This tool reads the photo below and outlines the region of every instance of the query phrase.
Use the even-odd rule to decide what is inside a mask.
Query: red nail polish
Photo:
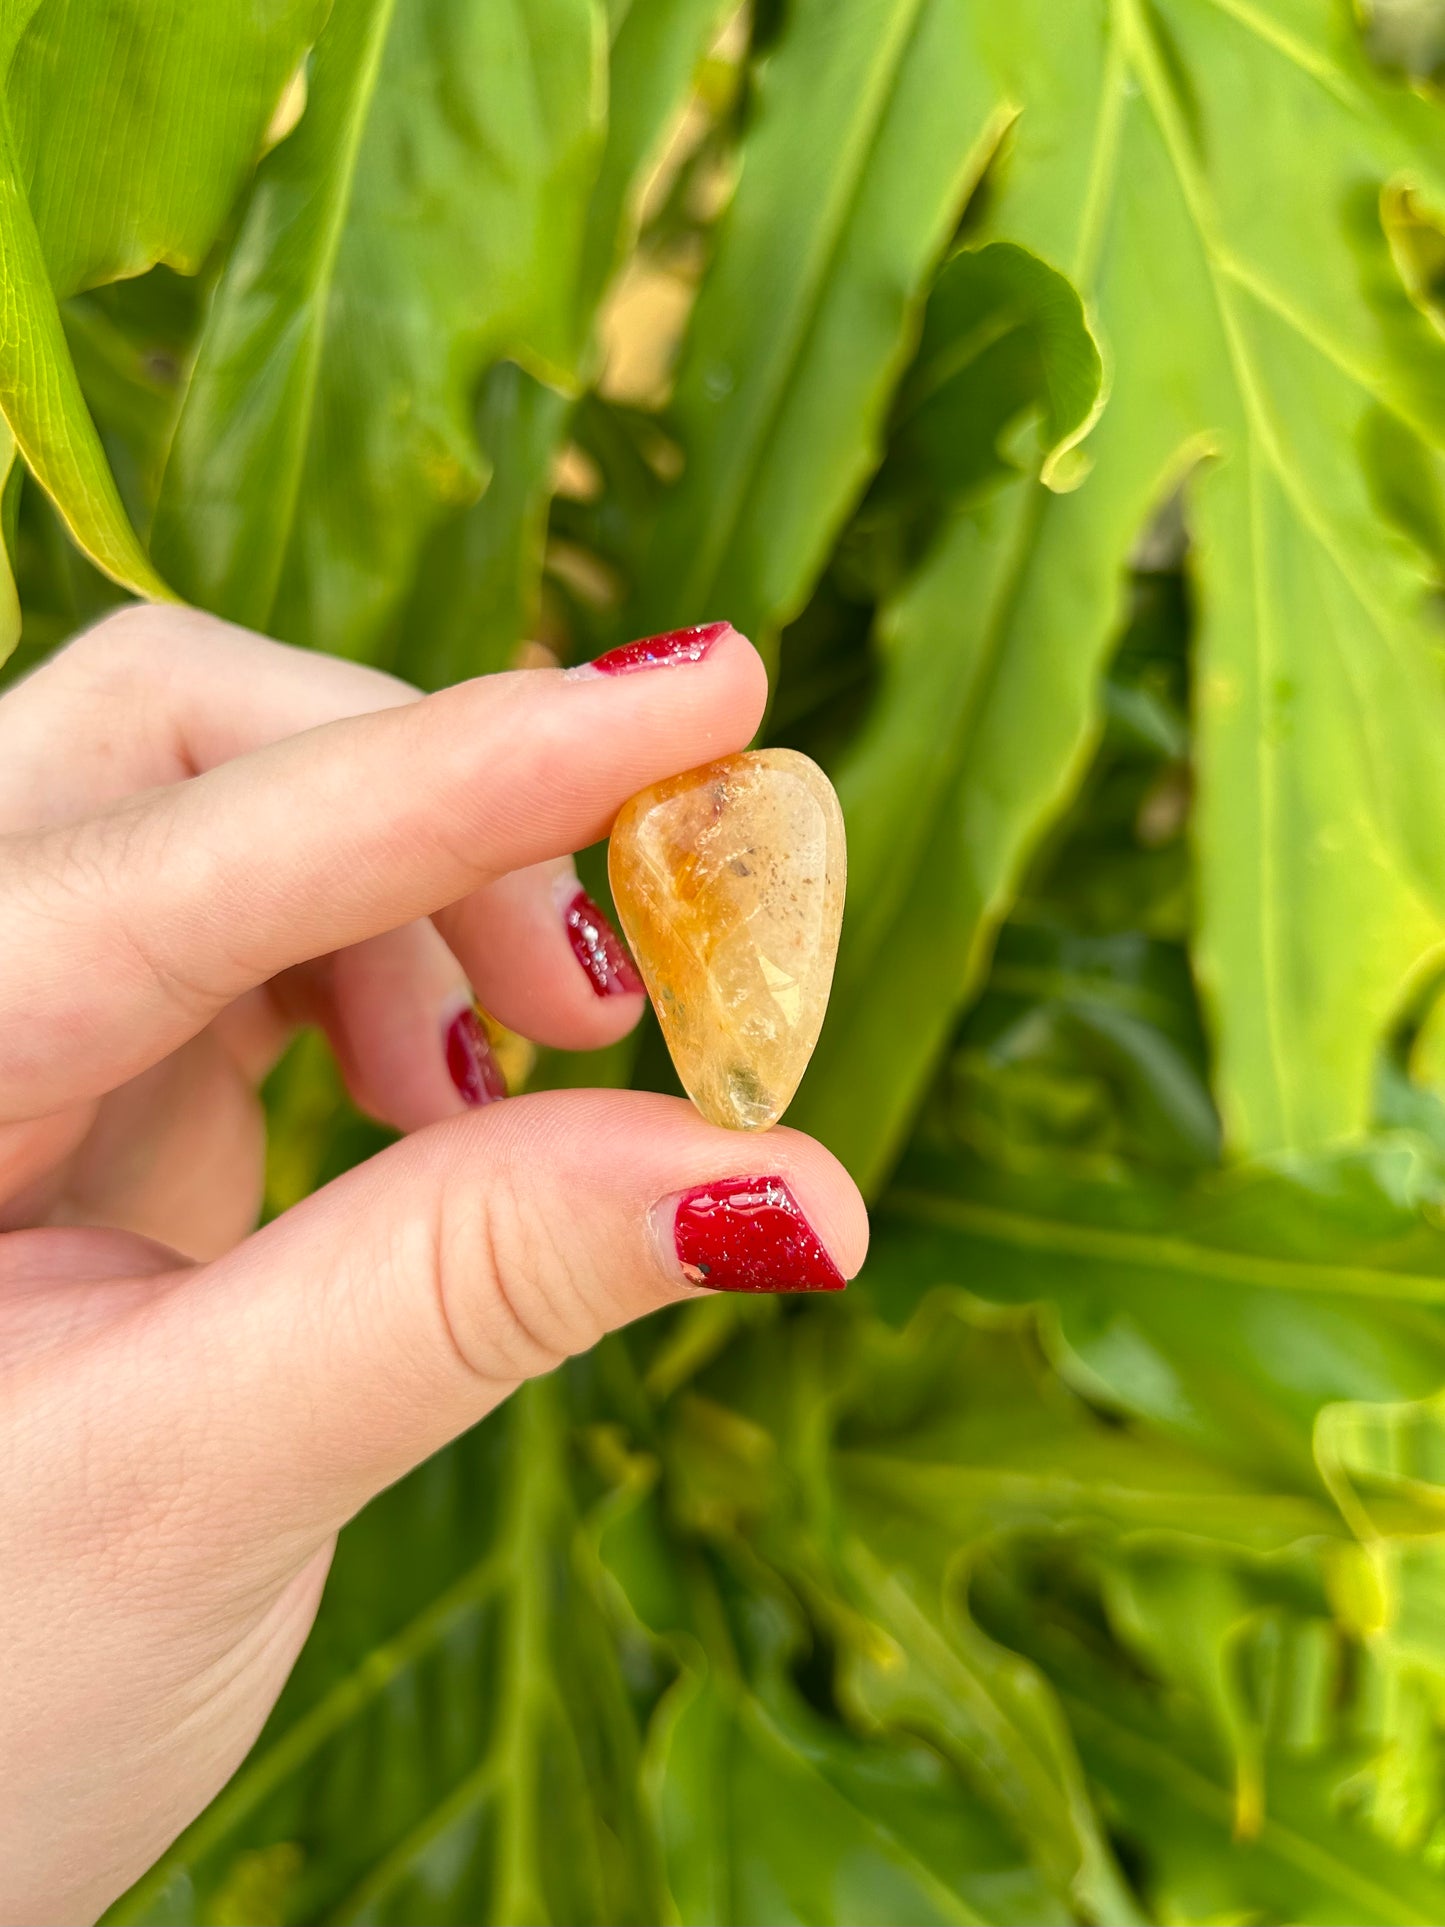
[[[689,1282],[718,1290],[740,1292],[842,1291],[846,1284],[785,1182],[776,1176],[726,1179],[689,1190],[678,1200],[673,1224],[677,1255]]]
[[[475,1009],[467,1007],[455,1017],[446,1029],[445,1050],[447,1067],[453,1083],[465,1103],[472,1107],[479,1107],[507,1097],[506,1082],[496,1061],[484,1026]]]
[[[608,651],[593,661],[591,667],[598,672],[609,675],[622,674],[654,667],[671,667],[699,661],[731,626],[728,622],[719,621],[630,642]]]
[[[604,914],[585,891],[579,888],[564,909],[564,923],[572,949],[587,975],[596,995],[601,997],[642,992],[643,983],[620,939]]]

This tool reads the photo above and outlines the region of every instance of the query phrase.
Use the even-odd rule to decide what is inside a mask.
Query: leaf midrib
[[[1250,570],[1256,644],[1256,681],[1261,688],[1267,684],[1267,625],[1261,584],[1266,546],[1262,539],[1254,446],[1267,457],[1285,489],[1289,486],[1266,423],[1247,356],[1218,272],[1216,230],[1203,185],[1188,158],[1184,139],[1138,0],[1116,0],[1116,13],[1138,83],[1167,154],[1207,272],[1233,378],[1243,411],[1250,445],[1245,451]],[[1290,1114],[1292,1088],[1283,1057],[1283,999],[1279,981],[1280,953],[1275,931],[1277,896],[1270,879],[1276,856],[1274,829],[1276,810],[1274,759],[1263,729],[1256,743],[1256,777],[1260,819],[1259,862],[1263,877],[1256,909],[1259,930],[1266,1046],[1270,1059],[1273,1098],[1279,1120],[1275,1134],[1286,1142],[1294,1141],[1294,1121]]]
[[[1300,70],[1353,111],[1368,114],[1371,105],[1344,74],[1329,60],[1320,56],[1284,28],[1262,16],[1247,0],[1206,0],[1206,4],[1235,21],[1262,42],[1281,54]]]
[[[1083,1863],[1084,1850],[1067,1792],[1007,1709],[932,1624],[910,1596],[905,1586],[861,1538],[854,1536],[840,1549],[843,1561],[867,1602],[873,1622],[887,1628],[889,1618],[904,1636],[900,1643],[911,1657],[931,1673],[951,1696],[966,1705],[987,1744],[1011,1762],[1034,1813],[1049,1815],[1049,1831],[1063,1835]],[[1068,1881],[1076,1877],[1078,1866],[1068,1867],[1068,1848],[1050,1853],[1054,1874]],[[967,1748],[986,1767],[976,1748]]]
[[[307,282],[307,305],[310,315],[303,358],[298,421],[292,444],[296,454],[287,472],[280,540],[276,544],[266,613],[268,618],[274,610],[290,548],[315,413],[326,328],[341,242],[349,219],[363,138],[376,99],[384,53],[395,14],[396,0],[376,0],[350,112],[345,117],[336,189],[330,204],[314,273]]]
[[[1238,1515],[1246,1527],[1273,1528],[1282,1521],[1298,1527],[1299,1535],[1337,1533],[1338,1525],[1331,1515],[1299,1494],[1237,1490],[1216,1490],[1184,1484],[1151,1486],[1098,1477],[1070,1477],[1065,1472],[930,1459],[912,1459],[885,1452],[845,1448],[836,1452],[838,1466],[877,1493],[892,1493],[902,1506],[932,1518],[930,1507],[915,1503],[925,1482],[987,1505],[999,1499],[1042,1514],[1061,1509],[1071,1521],[1139,1514],[1154,1521],[1163,1507],[1185,1503],[1190,1507],[1188,1538],[1211,1538],[1200,1526],[1201,1516]],[[1184,1532],[1176,1514],[1166,1529]],[[1066,1452],[1070,1441],[1065,1436],[1054,1442]]]
[[[535,1863],[529,1802],[535,1751],[531,1715],[537,1696],[551,1697],[551,1681],[544,1654],[547,1613],[544,1566],[553,1495],[560,1472],[557,1456],[561,1423],[554,1386],[540,1379],[516,1392],[515,1480],[491,1563],[514,1576],[507,1590],[505,1641],[509,1653],[501,1670],[498,1714],[477,1764],[424,1811],[404,1835],[327,1914],[330,1922],[345,1922],[389,1899],[428,1849],[456,1821],[494,1795],[498,1805],[498,1846],[488,1918],[500,1921],[533,1918],[532,1905],[540,1901],[528,1874]]]
[[[1063,1219],[1029,1215],[972,1199],[948,1197],[905,1185],[889,1192],[878,1214],[974,1235],[1026,1251],[1141,1270],[1166,1271],[1216,1283],[1225,1282],[1256,1288],[1422,1304],[1445,1304],[1445,1277],[1416,1271],[1337,1265],[1235,1250],[1161,1233],[1122,1231]]]
[[[753,1744],[757,1744],[759,1735],[782,1756],[786,1764],[856,1814],[860,1829],[870,1833],[890,1850],[895,1859],[923,1891],[927,1893],[940,1914],[953,1920],[960,1927],[988,1927],[985,1917],[977,1913],[959,1892],[949,1887],[885,1818],[869,1809],[836,1781],[805,1752],[792,1744],[756,1694],[748,1692],[738,1709],[736,1718],[754,1723]],[[727,1918],[735,1921],[743,1916],[736,1894]],[[737,1834],[730,1828],[728,1837],[735,1839]]]

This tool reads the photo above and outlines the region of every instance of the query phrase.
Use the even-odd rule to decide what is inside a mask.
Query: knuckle
[[[171,639],[172,625],[165,620],[165,613],[147,604],[130,603],[111,611],[70,640],[54,657],[55,665],[68,675],[89,684],[110,682],[132,665],[137,647],[152,648]]]
[[[198,646],[211,640],[226,627],[208,614],[185,606],[132,602],[112,610],[68,641],[39,671],[67,699],[113,697],[133,708],[137,701],[159,700],[173,680],[179,662],[193,662]]]
[[[183,1015],[205,1018],[230,987],[201,982],[177,967],[167,924],[136,903],[136,879],[171,874],[179,867],[183,853],[175,848],[174,826],[167,812],[152,808],[140,797],[103,816],[66,825],[45,835],[43,864],[45,909],[61,924],[90,925],[99,912],[106,932],[108,967],[120,977],[141,984]]]
[[[436,1222],[435,1270],[439,1308],[454,1351],[472,1374],[492,1382],[515,1382],[550,1372],[567,1357],[592,1347],[605,1331],[565,1244],[548,1222],[548,1215],[522,1195],[512,1174],[494,1168],[483,1186],[473,1177],[447,1180]]]

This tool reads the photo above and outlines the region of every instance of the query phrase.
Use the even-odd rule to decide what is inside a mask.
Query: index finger
[[[480,679],[411,703],[311,729],[87,820],[0,840],[0,1118],[36,1115],[114,1087],[198,1032],[227,1002],[285,969],[443,909],[503,873],[570,852],[604,836],[626,797],[656,780],[744,746],[756,729],[766,700],[766,672],[749,642],[721,624],[702,650],[619,676],[535,670]]]

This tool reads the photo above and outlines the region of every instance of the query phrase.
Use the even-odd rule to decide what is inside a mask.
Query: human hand
[[[559,1092],[499,1102],[470,990],[511,1027],[561,1048],[597,1048],[633,1025],[643,998],[605,933],[586,939],[569,852],[604,835],[623,800],[648,783],[744,746],[762,715],[766,676],[752,646],[726,628],[642,673],[516,672],[427,696],[362,667],[285,648],[189,611],[136,608],[108,619],[0,700],[0,1454],[5,1469],[0,1598],[0,1918],[29,1924],[90,1919],[142,1872],[235,1770],[258,1732],[313,1622],[337,1529],[371,1497],[535,1376],[642,1313],[693,1294],[683,1264],[709,1252],[714,1283],[744,1288],[829,1288],[858,1269],[867,1238],[862,1200],[828,1152],[786,1129],[746,1139],[710,1126],[682,1101],[631,1092]],[[357,1103],[410,1136],[250,1237],[260,1199],[264,1127],[254,1088],[300,1020],[324,1025]],[[776,1179],[760,1202],[722,1180]]]

